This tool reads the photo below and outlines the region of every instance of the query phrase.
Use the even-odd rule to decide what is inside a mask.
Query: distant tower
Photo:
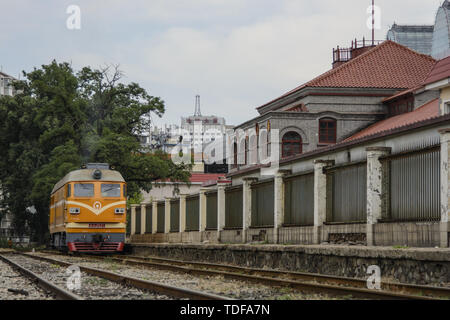
[[[195,110],[194,116],[201,116],[200,105],[200,95],[196,95]]]

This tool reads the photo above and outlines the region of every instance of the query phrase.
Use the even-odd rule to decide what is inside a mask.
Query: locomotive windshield
[[[120,197],[120,184],[102,184],[101,187],[101,191],[102,197]]]
[[[74,193],[75,197],[90,197],[94,196],[94,185],[89,183],[78,183],[74,185]]]

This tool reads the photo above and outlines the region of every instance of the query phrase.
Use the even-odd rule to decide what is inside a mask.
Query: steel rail
[[[385,282],[381,283],[382,290],[377,290],[367,289],[367,281],[360,279],[311,273],[259,269],[210,263],[177,260],[154,257],[138,257],[134,256],[122,257],[113,256],[112,259],[116,261],[133,265],[139,265],[193,274],[204,275],[223,275],[232,278],[244,280],[251,280],[272,285],[283,285],[302,289],[302,286],[308,286],[312,285],[330,292],[346,294],[351,294],[352,291],[360,297],[365,297],[401,299],[423,299],[450,298],[450,288],[428,286]]]
[[[66,300],[83,300],[82,297],[56,285],[44,279],[35,273],[31,271],[4,256],[5,255],[0,255],[0,260],[6,263],[19,272],[38,284],[42,288],[46,290],[55,294],[57,299]]]
[[[429,300],[450,298],[450,288],[387,282],[381,282],[381,290],[367,289],[367,280],[360,279],[311,273],[286,271],[261,269],[245,267],[193,261],[187,261],[155,257],[127,256],[109,256],[112,260],[131,265],[144,266],[178,272],[204,276],[204,275],[223,276],[229,278],[278,286],[285,286],[312,292],[320,292],[321,289],[329,293],[340,295],[348,295],[352,294],[362,298],[389,299],[422,299]],[[103,256],[83,255],[85,257],[103,259]],[[51,251],[47,253],[56,254]]]
[[[95,268],[92,268],[78,265],[81,271],[85,272],[91,275],[97,276],[114,282],[131,286],[137,288],[151,291],[177,298],[185,298],[197,300],[232,300],[234,299],[222,296],[203,292],[185,288],[172,286],[156,282],[140,279],[134,277],[126,276],[111,272]],[[20,253],[24,256],[39,260],[48,262],[66,267],[74,264],[34,254]]]

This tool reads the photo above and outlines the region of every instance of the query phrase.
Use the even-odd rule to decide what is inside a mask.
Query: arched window
[[[336,120],[332,118],[323,118],[319,120],[319,143],[336,143]]]
[[[283,158],[295,155],[303,153],[302,152],[302,139],[300,135],[296,132],[291,131],[284,134],[284,135],[282,139],[282,156]]]
[[[237,167],[238,157],[238,149],[237,144],[238,143],[234,142],[233,147],[233,163],[232,167],[235,168]]]

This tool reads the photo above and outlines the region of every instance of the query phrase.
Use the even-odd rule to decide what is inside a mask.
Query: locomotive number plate
[[[105,228],[105,224],[99,223],[89,223],[89,228]]]

